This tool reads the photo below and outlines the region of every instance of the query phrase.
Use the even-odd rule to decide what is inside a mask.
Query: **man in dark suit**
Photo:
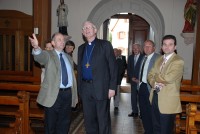
[[[78,101],[76,80],[73,69],[73,61],[71,57],[69,55],[65,54],[63,50],[65,46],[65,42],[64,37],[61,33],[55,33],[52,38],[51,42],[54,48],[55,49],[47,51],[41,49],[38,44],[39,44],[35,34],[33,34],[33,38],[29,37],[29,39],[33,47],[33,51],[32,51],[34,58],[35,62],[36,61],[45,67],[45,73],[43,81],[41,84],[41,88],[38,95],[37,100],[37,102],[45,107],[44,109],[45,113],[45,134],[68,134],[69,129],[70,125],[71,110],[71,106],[74,108]]]
[[[175,53],[176,47],[176,37],[172,35],[167,35],[163,37],[162,42],[162,49],[164,53],[164,55],[156,60],[156,61],[153,67],[150,71],[148,75],[148,81],[151,85],[152,89],[150,93],[150,100],[152,107],[152,114],[153,128],[154,134],[172,134],[174,129],[174,125],[176,114],[182,112],[181,104],[180,99],[180,86],[183,73],[184,66],[184,62],[182,58]]]
[[[114,48],[114,52],[116,59],[118,69],[117,72],[118,72],[117,79],[117,88],[114,98],[114,109],[116,113],[118,110],[120,98],[120,88],[121,82],[125,72],[126,66],[127,66],[125,56],[122,56],[121,54],[121,50],[116,48]]]
[[[139,73],[141,62],[144,56],[145,55],[141,54],[141,48],[140,44],[133,44],[132,46],[132,50],[133,54],[128,57],[128,61],[127,72],[129,80],[131,84],[131,98],[132,112],[127,116],[132,117],[137,117],[138,115],[138,100],[137,102],[138,98],[138,93],[137,88],[139,81]]]
[[[79,45],[78,52],[78,90],[82,100],[83,105],[84,119],[85,126],[87,134],[111,134],[111,130],[110,107],[110,98],[114,96],[117,88],[117,67],[113,49],[111,43],[105,40],[101,40],[96,38],[97,29],[95,25],[89,21],[83,22],[83,27],[82,32],[86,40],[86,42],[80,46]]]
[[[126,68],[127,70],[126,56],[122,55],[122,50],[120,49],[118,49],[118,57],[117,58],[122,60],[122,63],[120,68],[121,72],[122,72],[120,76],[121,76],[120,79],[120,84],[121,86],[121,82],[124,76],[125,72]]]
[[[155,62],[155,61],[160,55],[154,52],[155,50],[155,46],[154,42],[150,40],[145,40],[143,48],[145,56],[142,61],[140,68],[140,72],[139,79],[140,80],[139,87],[138,98],[139,96],[139,102],[140,114],[142,121],[143,127],[145,131],[145,133],[143,134],[153,134],[152,116],[151,111],[151,105],[149,99],[150,92],[151,88],[148,82],[147,81],[147,76],[150,70],[153,66]]]

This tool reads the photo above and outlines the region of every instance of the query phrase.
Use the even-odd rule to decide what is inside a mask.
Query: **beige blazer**
[[[41,83],[41,87],[37,98],[37,102],[42,105],[46,107],[51,107],[55,102],[57,98],[60,86],[61,70],[60,61],[55,50],[50,51],[46,51],[44,50],[38,55],[34,55],[34,60],[41,64],[45,66],[45,76],[43,82]],[[72,67],[72,72],[71,72],[73,77],[72,96],[72,105],[70,106],[74,107],[78,102],[77,91],[77,86],[76,79],[74,74],[73,63],[73,59],[68,54],[64,55],[68,58]]]
[[[152,88],[154,87],[155,83],[156,82],[160,83],[164,83],[165,85],[158,94],[158,105],[159,109],[162,114],[171,114],[183,112],[182,111],[180,100],[180,86],[183,73],[184,63],[183,59],[176,54],[174,53],[166,63],[162,70],[162,72],[160,72],[160,68],[163,61],[163,56],[157,59],[153,67],[149,73],[148,76],[148,81],[150,84]],[[152,102],[153,94],[153,89],[152,89],[150,93],[150,102]]]

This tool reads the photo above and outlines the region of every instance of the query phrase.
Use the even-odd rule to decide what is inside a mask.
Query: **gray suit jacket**
[[[51,107],[55,102],[57,98],[60,86],[61,70],[60,61],[55,50],[49,51],[44,50],[38,55],[34,55],[34,60],[41,64],[45,66],[45,76],[43,82],[41,83],[41,87],[37,98],[37,102],[42,105],[46,107]],[[77,104],[78,100],[77,93],[77,88],[76,79],[73,70],[73,62],[72,58],[68,55],[66,54],[65,56],[67,57],[72,67],[72,72],[71,72],[73,77],[72,96],[72,107],[73,107]]]
[[[157,53],[154,53],[154,54],[150,60],[148,67],[147,74],[147,76],[153,66],[157,58],[159,58],[161,55]],[[147,87],[150,93],[151,87],[149,83],[148,83],[147,82]],[[140,69],[139,73],[140,71],[139,80],[140,78],[142,66],[142,64],[141,64]],[[145,57],[143,57],[143,59],[141,63],[142,63],[143,63],[143,61]],[[139,87],[138,85],[138,89],[139,91]]]

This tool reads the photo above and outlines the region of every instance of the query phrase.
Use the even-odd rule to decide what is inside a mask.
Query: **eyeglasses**
[[[81,29],[85,31],[86,30],[90,30],[94,28],[95,27],[84,27]]]

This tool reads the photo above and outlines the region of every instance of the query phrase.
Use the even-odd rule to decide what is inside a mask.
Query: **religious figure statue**
[[[68,13],[68,7],[64,2],[64,0],[60,0],[60,4],[57,9],[58,22],[59,32],[65,35],[68,35],[67,29],[68,25],[67,17]]]
[[[184,12],[185,24],[182,32],[185,33],[193,33],[194,31],[195,24],[196,18],[196,0],[187,0],[184,10]]]

